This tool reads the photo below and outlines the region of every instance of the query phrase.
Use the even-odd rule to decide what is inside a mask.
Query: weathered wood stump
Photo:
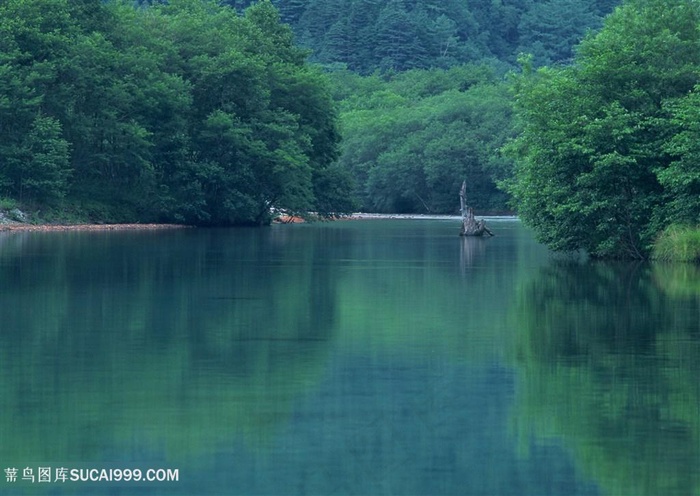
[[[486,227],[484,220],[476,220],[473,213],[473,209],[469,208],[467,214],[462,219],[462,224],[460,232],[460,236],[481,236],[487,233],[490,237],[495,235]]]
[[[462,216],[462,224],[460,232],[460,236],[482,236],[487,233],[490,237],[495,235],[486,227],[484,220],[476,220],[472,208],[466,206],[466,181],[464,181],[460,191],[460,208]]]

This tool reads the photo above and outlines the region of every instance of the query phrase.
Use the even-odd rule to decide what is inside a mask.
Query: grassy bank
[[[670,226],[659,237],[655,243],[651,257],[657,260],[670,261],[691,262],[700,263],[700,227]]]

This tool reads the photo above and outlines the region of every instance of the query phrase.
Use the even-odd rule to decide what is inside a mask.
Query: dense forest
[[[306,53],[294,45],[291,29],[280,23],[278,13],[268,1],[252,7],[241,17],[233,9],[208,2],[181,0],[136,9],[131,3],[94,0],[8,0],[0,3],[0,77],[0,191],[6,205],[15,201],[50,216],[76,216],[101,221],[158,221],[221,225],[268,223],[272,207],[301,211],[314,210],[320,213],[348,209],[349,176],[336,167],[339,134],[328,82],[318,69],[306,62]]]
[[[468,178],[468,199],[483,211],[501,211],[506,208],[507,196],[496,187],[495,181],[506,177],[513,166],[498,151],[512,135],[512,114],[509,94],[506,86],[492,69],[486,66],[460,65],[448,70],[413,70],[387,77],[376,75],[364,77],[345,71],[333,73],[333,80],[340,111],[343,137],[339,165],[350,172],[359,186],[357,196],[364,210],[376,212],[454,213],[459,206],[458,192],[463,178]]]
[[[56,216],[107,221],[159,221],[210,225],[267,224],[276,209],[325,215],[361,210],[408,213],[456,213],[459,184],[467,179],[469,204],[481,213],[517,211],[542,241],[555,250],[584,250],[595,256],[645,258],[665,239],[693,240],[692,228],[700,221],[700,174],[697,163],[700,8],[691,0],[504,0],[498,1],[322,0],[7,0],[0,3],[0,126],[0,207],[20,205],[44,221]]]
[[[71,217],[105,221],[158,221],[215,224],[269,223],[271,207],[300,212],[337,213],[360,209],[389,212],[454,212],[457,186],[468,176],[474,206],[494,211],[506,209],[506,196],[495,187],[513,165],[497,152],[512,134],[510,100],[504,79],[520,50],[532,51],[542,64],[570,60],[573,47],[588,29],[597,29],[611,2],[480,3],[351,0],[264,2],[48,0],[10,0],[0,3],[0,122],[4,123],[0,152],[0,198],[5,206],[20,204],[44,219]]]
[[[480,0],[469,2],[452,0],[272,0],[285,22],[293,27],[299,44],[312,50],[311,60],[327,66],[341,65],[354,72],[366,75],[379,71],[402,71],[419,68],[428,69],[441,68],[446,69],[458,64],[487,62],[506,67],[515,63],[519,52],[533,53],[541,65],[565,62],[573,57],[573,48],[589,30],[600,28],[603,18],[620,2],[616,0]],[[221,0],[241,11],[255,2],[251,0]]]
[[[536,66],[570,64],[576,44],[588,33],[597,30],[618,1],[524,0],[489,2],[390,0],[272,0],[283,20],[292,26],[298,43],[309,50],[310,60],[320,65],[329,73],[339,107],[342,138],[339,163],[344,171],[350,171],[355,183],[354,198],[361,210],[390,213],[456,213],[459,206],[457,194],[463,180],[467,178],[469,203],[481,213],[513,212],[506,193],[496,186],[513,170],[513,160],[499,152],[504,144],[514,136],[512,102],[507,74],[519,71],[518,53],[530,53]],[[223,0],[241,12],[255,2],[239,0]]]

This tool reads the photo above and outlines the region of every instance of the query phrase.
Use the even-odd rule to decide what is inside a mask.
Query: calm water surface
[[[249,229],[81,233],[0,233],[0,494],[401,495],[700,495],[700,271],[694,266],[580,262],[552,257],[515,221],[490,221],[497,238],[460,239],[458,220],[373,220]],[[178,483],[90,483],[53,481],[58,469],[178,469]],[[52,482],[40,484],[21,479],[28,467],[37,478],[40,467],[50,467]],[[8,482],[6,468],[18,468],[17,481]]]

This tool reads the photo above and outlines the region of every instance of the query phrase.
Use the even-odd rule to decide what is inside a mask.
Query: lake
[[[518,221],[489,219],[494,239],[459,238],[459,219],[434,220],[372,220],[276,226],[258,229],[192,229],[139,232],[0,233],[0,494],[399,495],[700,495],[700,268],[690,265],[590,262],[549,254]],[[145,473],[174,481],[123,481]]]

